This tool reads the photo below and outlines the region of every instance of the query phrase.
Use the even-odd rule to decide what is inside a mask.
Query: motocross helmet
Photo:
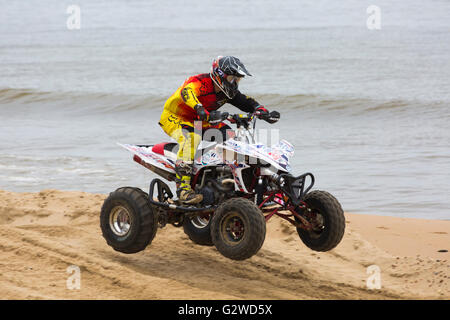
[[[213,81],[224,93],[229,99],[233,99],[238,91],[238,83],[245,75],[252,76],[246,69],[242,62],[238,58],[231,56],[219,56],[213,61],[210,76]]]

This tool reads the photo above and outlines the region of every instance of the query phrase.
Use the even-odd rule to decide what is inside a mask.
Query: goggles
[[[232,84],[234,83],[238,84],[243,77],[234,76],[232,75],[227,75],[226,78],[227,81]]]

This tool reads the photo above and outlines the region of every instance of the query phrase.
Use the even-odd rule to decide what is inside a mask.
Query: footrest
[[[174,211],[185,212],[197,212],[214,211],[218,206],[197,207],[193,206],[185,206],[176,204],[178,201],[178,199],[173,199],[173,194],[170,189],[168,185],[161,180],[156,178],[151,181],[149,189],[148,200],[150,204],[169,209]],[[158,193],[154,196],[155,187]]]

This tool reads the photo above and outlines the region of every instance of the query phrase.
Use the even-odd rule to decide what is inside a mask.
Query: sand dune
[[[450,254],[438,250],[450,250],[450,221],[439,221],[346,214],[346,233],[340,245],[330,252],[320,253],[312,251],[302,244],[293,227],[276,217],[269,221],[265,244],[258,254],[243,262],[232,261],[221,256],[214,247],[204,247],[193,244],[182,230],[169,226],[159,230],[154,241],[145,251],[132,255],[120,254],[108,246],[102,237],[99,225],[99,210],[106,195],[45,190],[39,193],[14,193],[0,190],[0,298],[5,299],[450,299]],[[367,268],[376,264],[381,270],[381,289],[369,290],[366,285]],[[67,290],[66,281],[70,275],[66,269],[72,265],[80,266],[81,274],[81,289]]]

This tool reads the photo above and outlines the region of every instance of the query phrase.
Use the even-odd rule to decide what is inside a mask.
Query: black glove
[[[264,120],[271,124],[272,124],[276,122],[280,119],[280,113],[277,111],[273,111],[271,112],[270,112],[269,116],[265,119]]]
[[[280,113],[276,111],[269,112],[264,106],[258,106],[260,107],[256,108],[255,113],[258,118],[264,120],[269,123],[272,124],[276,122],[280,119]]]
[[[209,115],[209,119],[208,122],[212,124],[216,124],[221,122],[227,119],[229,115],[229,113],[228,112],[212,111],[211,111]]]
[[[210,114],[209,113],[202,105],[198,104],[194,107],[194,109],[196,112],[199,120],[203,121],[207,121],[209,117]]]

